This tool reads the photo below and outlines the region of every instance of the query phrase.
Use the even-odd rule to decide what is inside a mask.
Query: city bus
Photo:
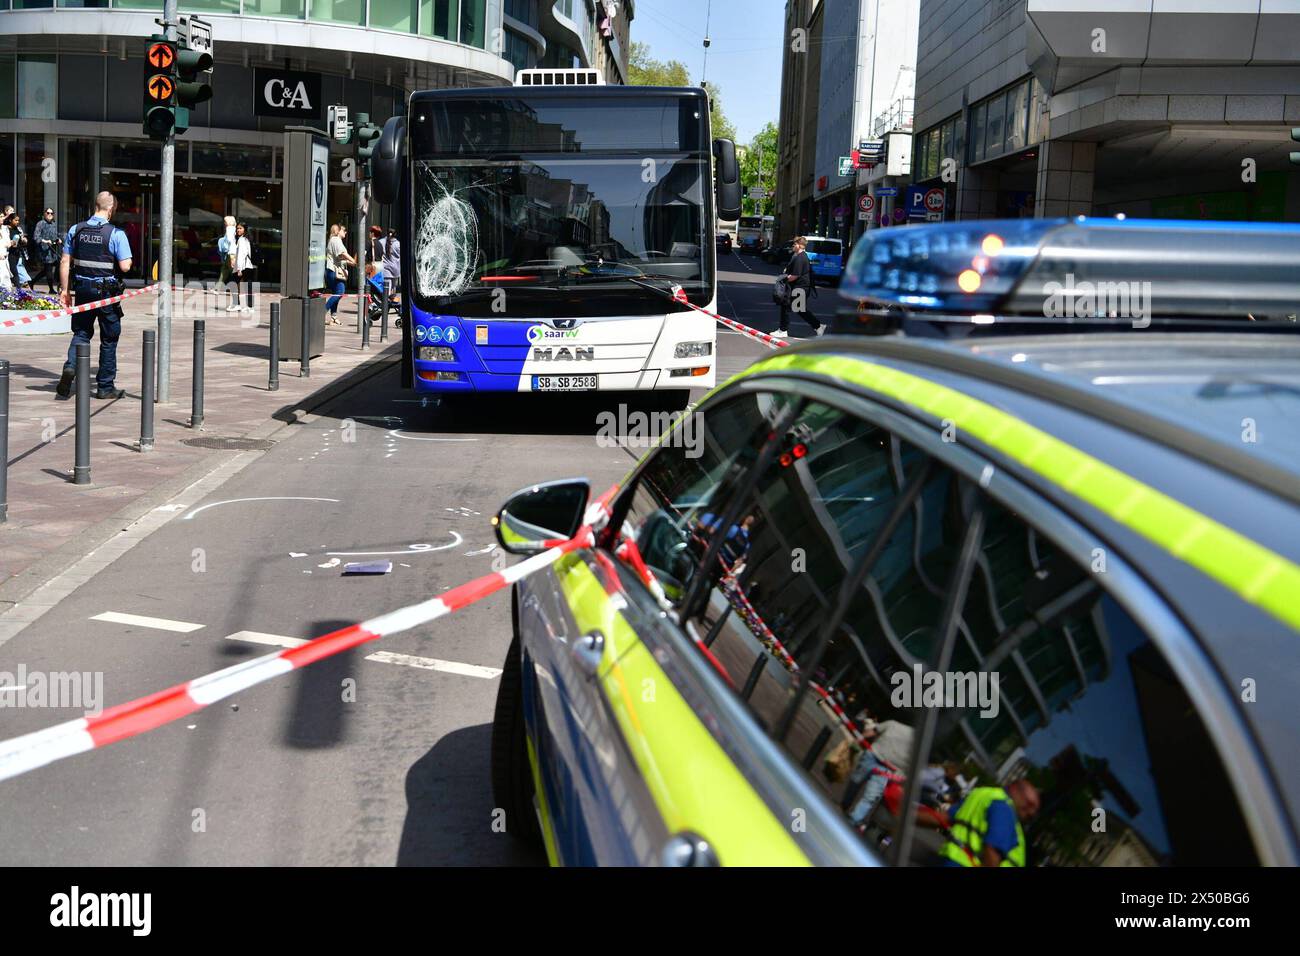
[[[735,238],[740,251],[759,253],[770,243],[774,227],[774,216],[769,215],[761,216],[743,216],[739,219]]]
[[[417,392],[441,395],[505,392],[657,390],[675,407],[685,407],[692,388],[710,388],[716,380],[716,324],[702,309],[716,312],[716,264],[713,229],[717,216],[737,218],[741,201],[734,143],[711,139],[709,102],[705,90],[602,85],[593,70],[522,71],[514,87],[423,91],[412,94],[405,115],[388,120],[373,157],[373,193],[380,202],[397,203],[402,232],[403,383]]]

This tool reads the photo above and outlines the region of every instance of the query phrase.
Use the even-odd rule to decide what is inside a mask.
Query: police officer
[[[127,235],[109,222],[116,206],[115,197],[107,190],[96,195],[94,216],[70,228],[64,241],[60,266],[61,300],[66,307],[70,304],[70,289],[78,304],[95,301],[120,294],[124,287],[121,277],[132,268],[132,256]],[[65,399],[70,393],[75,374],[76,344],[92,341],[96,319],[101,333],[96,389],[92,394],[99,399],[121,398],[125,392],[115,388],[117,342],[120,336],[122,312],[120,304],[113,304],[72,316],[73,340],[55,392]]]

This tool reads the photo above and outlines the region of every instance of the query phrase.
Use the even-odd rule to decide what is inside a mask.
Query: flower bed
[[[25,311],[44,312],[60,310],[63,306],[57,297],[47,294],[41,294],[25,289],[0,289],[0,312]]]

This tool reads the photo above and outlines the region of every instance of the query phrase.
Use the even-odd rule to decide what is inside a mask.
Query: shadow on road
[[[283,733],[283,743],[291,748],[312,749],[332,747],[344,742],[347,734],[346,705],[343,700],[344,687],[343,680],[356,677],[358,650],[352,649],[321,660],[295,673],[294,701],[288,711]],[[326,620],[313,622],[306,632],[317,637],[352,625],[353,621]]]
[[[410,768],[405,781],[407,808],[396,863],[400,866],[456,865],[498,866],[513,865],[545,865],[542,850],[530,851],[507,833],[493,832],[493,805],[490,782],[490,757],[491,725],[483,724],[456,730],[446,735]]]

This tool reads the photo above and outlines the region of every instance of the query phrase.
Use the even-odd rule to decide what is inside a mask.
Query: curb
[[[17,604],[145,515],[209,474],[250,451],[238,450],[223,452],[195,464],[185,471],[152,488],[111,516],[92,526],[0,585],[0,614]],[[400,339],[293,405],[285,405],[275,410],[267,420],[239,437],[259,439],[271,439],[346,392],[400,364]],[[254,455],[259,458],[267,451],[256,451]],[[287,420],[279,416],[290,415]]]

